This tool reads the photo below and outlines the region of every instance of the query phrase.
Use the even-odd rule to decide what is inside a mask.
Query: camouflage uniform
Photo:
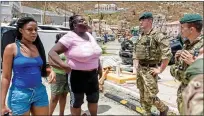
[[[150,68],[156,68],[163,58],[164,59],[170,59],[171,57],[172,56],[168,38],[163,33],[159,32],[154,29],[152,29],[148,34],[144,35],[145,34],[140,35],[138,40],[137,41],[134,46],[133,55],[133,59],[139,60],[139,63],[137,73],[137,88],[139,89],[140,95],[140,102],[142,106],[145,110],[147,115],[151,114],[151,109],[152,105],[155,105],[160,112],[162,112],[166,110],[166,105],[157,97],[157,93],[159,92],[158,88],[157,79],[158,76],[153,76],[150,72]]]
[[[204,114],[203,109],[203,99],[204,101],[203,92],[204,92],[203,89],[203,58],[197,60],[186,70],[185,74],[186,80],[190,81],[189,82],[188,85],[184,90],[182,95],[183,95],[182,113],[184,115],[202,115]]]
[[[181,82],[181,84],[178,89],[177,94],[177,103],[179,112],[181,113],[182,111],[181,105],[182,101],[182,93],[183,91],[186,87],[188,83],[188,80],[186,80],[184,71],[185,72],[189,65],[184,62],[185,61],[180,60],[176,60],[175,63],[176,64],[172,66],[170,70],[171,75]],[[191,44],[189,40],[188,40],[184,42],[183,50],[186,50],[191,54],[195,56],[197,56],[196,55],[201,47],[203,46],[203,38],[199,37],[192,42]],[[198,14],[185,14],[180,20],[180,24],[198,22],[202,22],[202,16]],[[181,57],[177,58],[180,59],[180,58]]]
[[[182,93],[185,88],[186,88],[188,81],[189,80],[186,80],[185,76],[185,72],[189,65],[185,63],[186,62],[180,60],[176,60],[175,63],[175,65],[172,65],[170,71],[171,75],[181,82],[181,83],[178,89],[177,94],[177,105],[179,106],[177,106],[180,113],[181,113],[181,109],[182,97]],[[187,50],[189,52],[193,55],[195,55],[203,45],[203,38],[199,37],[198,37],[196,41],[194,43],[190,44],[190,42],[188,40],[184,43],[183,50]]]

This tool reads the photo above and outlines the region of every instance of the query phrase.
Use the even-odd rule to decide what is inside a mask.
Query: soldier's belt
[[[157,64],[153,64],[143,63],[139,62],[139,65],[147,67],[157,67],[159,65]]]

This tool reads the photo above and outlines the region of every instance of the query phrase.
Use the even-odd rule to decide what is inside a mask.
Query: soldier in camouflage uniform
[[[187,86],[188,80],[186,80],[185,75],[185,73],[184,73],[190,64],[191,65],[195,60],[195,56],[199,55],[198,54],[199,49],[203,46],[203,38],[200,37],[200,35],[202,28],[202,17],[198,14],[185,14],[183,18],[182,17],[180,21],[181,25],[181,34],[182,38],[187,38],[187,39],[184,43],[183,49],[176,52],[175,57],[175,65],[172,65],[170,71],[171,75],[181,82],[181,84],[178,89],[177,94],[177,101],[178,109],[181,115],[181,113],[182,93],[186,86]]]
[[[168,64],[169,60],[172,56],[169,41],[166,35],[152,28],[153,17],[151,12],[145,12],[139,17],[140,23],[140,28],[142,31],[134,46],[133,55],[134,68],[133,73],[137,73],[137,88],[139,89],[140,95],[140,103],[146,112],[145,114],[147,115],[151,115],[151,109],[152,105],[155,105],[160,112],[160,115],[167,115],[168,109],[169,109],[157,96],[158,91],[159,93],[157,81],[159,72],[161,74]],[[160,62],[162,64],[159,66]]]
[[[185,76],[188,81],[189,81],[188,85],[184,90],[182,95],[183,95],[182,113],[184,115],[202,115],[204,114],[203,107],[204,100],[203,93],[203,79],[204,75],[203,68],[203,56],[204,54],[201,54],[193,64],[188,67],[185,73]]]

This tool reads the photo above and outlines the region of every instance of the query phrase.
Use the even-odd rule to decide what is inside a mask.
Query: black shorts
[[[71,107],[78,108],[80,108],[83,103],[84,95],[85,93],[87,97],[87,101],[90,103],[98,103],[99,95],[99,91],[98,76],[98,72],[97,70],[89,71],[72,70],[69,74],[68,76],[68,80],[70,93],[70,103]]]

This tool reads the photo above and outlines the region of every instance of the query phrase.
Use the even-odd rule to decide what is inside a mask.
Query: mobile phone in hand
[[[9,112],[6,112],[6,114],[5,112],[3,116],[9,116]]]

